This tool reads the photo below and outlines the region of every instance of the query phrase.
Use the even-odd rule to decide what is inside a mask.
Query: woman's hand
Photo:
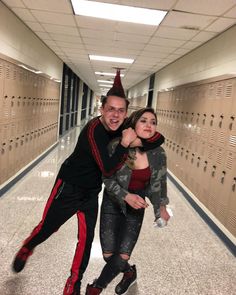
[[[147,202],[141,197],[138,195],[130,193],[128,193],[124,199],[132,208],[136,209],[147,208],[149,206]]]
[[[170,219],[170,216],[167,210],[166,211],[166,206],[160,206],[160,217],[167,221]]]

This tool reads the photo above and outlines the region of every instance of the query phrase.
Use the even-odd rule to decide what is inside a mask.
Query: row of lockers
[[[50,120],[54,121],[58,117],[59,105],[59,99],[43,99],[35,98],[31,99],[31,98],[20,97],[16,98],[2,97],[0,100],[0,111],[1,115],[0,119],[0,123],[2,122],[6,123],[15,119],[20,119],[34,117],[42,117],[40,116],[50,117]]]
[[[199,148],[199,144],[206,148],[210,144],[214,144],[216,148],[219,147],[231,150],[236,150],[236,131],[227,131],[215,128],[210,129],[206,128],[202,128],[193,126],[184,126],[184,128],[179,128],[178,125],[174,126],[165,125],[163,122],[159,122],[158,128],[164,131],[166,137],[170,138],[179,145],[183,145],[190,149],[194,151]]]
[[[168,162],[168,167],[179,179],[183,183],[188,187],[199,200],[235,237],[236,235],[236,124],[235,120],[236,108],[236,78],[226,80],[218,81],[208,83],[204,80],[202,84],[180,86],[174,90],[159,93],[157,101],[158,130],[162,132],[166,137],[165,146]]]
[[[206,80],[204,83],[198,85],[186,86],[180,86],[173,90],[161,92],[158,95],[158,108],[166,110],[173,110],[181,112],[184,111],[199,113],[211,112],[217,117],[221,115],[231,113],[232,109],[236,110],[236,102],[234,98],[236,97],[236,78],[231,78],[220,81],[210,82],[208,84]]]
[[[42,76],[34,73],[21,67],[4,60],[0,58],[0,96],[16,97],[44,98],[48,99],[57,98],[59,97],[60,89],[60,83]]]
[[[54,123],[41,129],[38,129],[22,135],[23,136],[16,137],[6,141],[1,141],[0,168],[0,184],[1,184],[42,153],[50,146],[57,141],[58,127],[58,123]]]
[[[222,150],[221,155],[217,157],[217,152],[214,156],[209,152],[208,156],[204,157],[194,153],[192,153],[183,147],[178,148],[176,144],[167,139],[165,145],[165,149],[167,153],[167,157],[168,167],[194,194],[213,214],[235,237],[236,235],[236,152],[228,151],[224,154]]]
[[[0,157],[0,185],[33,160],[57,141],[58,133],[58,124],[60,93],[60,84],[46,77],[22,68],[5,60],[0,59],[0,146],[1,150]]]
[[[197,128],[197,127],[210,129],[213,128],[217,128],[228,131],[236,130],[236,123],[235,121],[236,115],[229,114],[221,115],[217,116],[211,112],[211,110],[207,113],[197,113],[181,112],[173,110],[167,110],[157,109],[158,122],[163,122],[163,124],[173,126],[177,126],[180,128],[184,128],[187,124],[187,126]],[[236,114],[236,110],[232,110],[230,111]]]

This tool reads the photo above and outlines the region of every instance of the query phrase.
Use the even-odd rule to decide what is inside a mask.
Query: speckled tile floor
[[[171,201],[170,206],[174,214],[166,228],[159,229],[152,227],[153,213],[151,206],[147,209],[143,226],[140,237],[130,262],[137,265],[138,281],[132,286],[127,294],[132,295],[180,295],[184,294],[199,295],[236,295],[236,259],[222,242],[194,210],[172,183],[168,181],[168,194]],[[73,149],[78,132],[74,130],[68,135],[61,139],[60,144],[41,162],[4,195],[0,199],[0,295],[62,295],[64,284],[69,274],[70,266],[73,256],[76,243],[77,229],[77,224],[75,216],[61,227],[59,231],[38,247],[30,258],[25,269],[19,274],[13,274],[11,270],[11,263],[14,256],[23,241],[39,221],[46,201],[61,163]],[[84,276],[81,294],[85,294],[85,286],[95,278],[104,264],[101,253],[97,229],[89,266]],[[120,276],[106,288],[102,294],[107,295],[113,295],[115,285],[119,281]]]

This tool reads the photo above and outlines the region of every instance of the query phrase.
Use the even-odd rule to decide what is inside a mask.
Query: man
[[[30,236],[24,241],[23,245],[16,255],[12,266],[14,271],[18,272],[22,271],[30,255],[32,254],[35,247],[44,241],[71,217],[76,213],[78,220],[78,241],[71,269],[71,274],[66,283],[63,295],[80,295],[80,287],[83,274],[88,264],[94,233],[97,218],[98,206],[98,195],[101,189],[102,183],[102,174],[109,176],[120,168],[127,156],[128,146],[135,140],[137,136],[133,129],[130,128],[122,131],[122,125],[126,117],[128,105],[120,79],[120,74],[118,70],[113,87],[108,91],[107,96],[102,102],[101,112],[102,116],[90,120],[80,133],[77,144],[73,152],[64,162],[61,167],[50,195],[44,210],[42,219],[32,232]],[[154,137],[147,142],[143,142],[143,149],[162,144],[164,140],[163,136],[156,132]],[[114,154],[111,158],[106,147],[111,140],[122,133],[122,138],[116,149]]]

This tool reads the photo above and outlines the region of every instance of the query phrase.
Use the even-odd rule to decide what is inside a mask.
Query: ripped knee
[[[107,262],[113,257],[114,253],[103,253],[103,258],[105,262]]]
[[[120,257],[124,260],[128,261],[130,258],[131,257],[127,254],[124,254],[120,253]]]

